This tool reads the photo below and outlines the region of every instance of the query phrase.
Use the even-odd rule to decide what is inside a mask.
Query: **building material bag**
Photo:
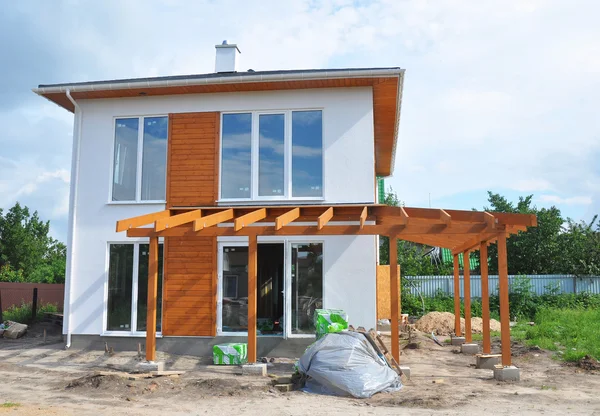
[[[213,360],[214,364],[224,365],[236,365],[245,364],[247,361],[247,343],[226,343],[228,344],[213,345]]]
[[[299,360],[298,367],[300,373],[307,376],[305,391],[315,393],[342,396],[352,396],[358,398],[368,398],[379,392],[390,392],[400,390],[402,386],[400,376],[388,366],[386,362],[378,356],[375,350],[361,333],[353,332],[340,332],[327,334],[310,346]]]
[[[344,330],[348,329],[348,314],[342,310],[336,309],[316,309],[314,313],[313,318],[317,339],[328,333],[340,332]]]

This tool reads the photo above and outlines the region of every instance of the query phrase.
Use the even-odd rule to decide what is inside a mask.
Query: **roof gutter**
[[[405,72],[402,68],[399,72],[398,88],[397,95],[397,111],[396,109],[397,117],[395,127],[393,145],[391,159],[390,174],[388,177],[393,175],[395,166],[395,162],[397,145],[399,134],[399,126],[400,120],[402,99],[403,95],[403,91],[404,75]]]
[[[139,81],[124,81],[89,83],[80,84],[76,83],[56,85],[34,88],[32,91],[40,95],[53,93],[82,92],[147,88],[227,84],[241,84],[248,83],[294,81],[311,80],[321,80],[347,78],[371,78],[397,76],[402,77],[404,69],[372,69],[364,70],[336,71],[326,72],[320,71],[285,74],[248,75],[232,76],[233,75],[219,77],[201,78],[191,76],[178,79],[163,79]]]

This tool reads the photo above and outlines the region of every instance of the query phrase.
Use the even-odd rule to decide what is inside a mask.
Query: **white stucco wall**
[[[109,204],[115,117],[157,115],[180,112],[272,110],[323,108],[324,203],[375,203],[372,88],[352,88],[265,92],[189,95],[101,100],[83,100],[79,102],[82,110],[82,130],[75,226],[75,244],[73,248],[71,326],[72,334],[99,334],[103,333],[108,261],[107,242],[134,242],[122,233],[115,233],[115,224],[117,220],[165,209],[163,204]],[[324,300],[326,307],[347,308],[355,324],[369,328],[375,324],[375,238],[371,236],[356,237],[327,237],[326,252],[324,256],[326,280]]]

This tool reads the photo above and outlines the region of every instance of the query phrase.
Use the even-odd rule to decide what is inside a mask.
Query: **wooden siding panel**
[[[217,284],[216,270],[217,266],[216,237],[166,237],[165,242],[165,276],[163,292],[163,326],[162,331],[165,336],[216,336],[216,306]]]
[[[218,198],[218,184],[219,138],[220,114],[216,112],[205,112],[203,113],[177,113],[169,115],[169,139],[167,181],[167,208],[215,205]]]

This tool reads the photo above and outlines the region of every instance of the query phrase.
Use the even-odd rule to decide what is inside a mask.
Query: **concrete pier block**
[[[459,346],[465,343],[465,337],[458,337],[454,336],[456,337],[451,337],[451,345],[455,346]]]
[[[136,370],[143,372],[162,371],[164,371],[164,362],[148,361],[144,361],[136,364]]]
[[[410,379],[411,375],[411,372],[410,367],[406,366],[400,366],[400,368],[402,372],[407,378],[408,379]]]
[[[520,369],[514,366],[510,366],[504,367],[500,364],[495,366],[493,372],[495,380],[500,381],[520,381]]]
[[[251,364],[245,364],[241,366],[242,370],[242,375],[248,375],[267,376],[267,365],[263,363],[253,363]]]
[[[461,345],[461,353],[464,354],[470,355],[474,355],[479,353],[479,345],[477,344],[472,343],[466,344],[466,343]]]
[[[476,369],[484,369],[493,370],[498,363],[499,365],[501,358],[501,354],[478,354],[476,357]]]

